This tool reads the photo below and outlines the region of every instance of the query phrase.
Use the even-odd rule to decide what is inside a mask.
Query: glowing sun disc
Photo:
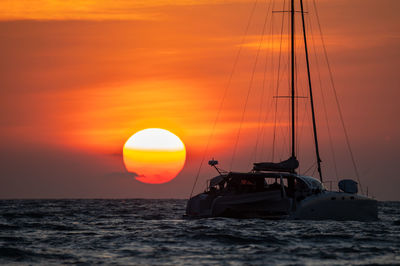
[[[158,128],[149,128],[137,132],[128,139],[124,145],[123,150],[123,158],[125,166],[128,172],[134,173],[137,180],[144,183],[159,184],[168,182],[175,178],[177,174],[181,171],[185,163],[186,155],[185,147],[182,141],[174,134],[167,130]]]

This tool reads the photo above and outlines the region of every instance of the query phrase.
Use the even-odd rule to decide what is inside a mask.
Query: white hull
[[[360,195],[341,192],[324,191],[326,192],[311,196],[301,201],[292,213],[290,217],[292,219],[326,220],[349,220],[372,221],[378,219],[377,201]]]

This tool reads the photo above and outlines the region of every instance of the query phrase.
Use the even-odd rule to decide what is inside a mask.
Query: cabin
[[[240,194],[261,192],[274,191],[281,191],[282,196],[292,198],[296,197],[297,201],[299,201],[310,195],[320,193],[325,190],[325,189],[320,181],[312,177],[299,175],[291,173],[269,172],[271,173],[261,172],[253,172],[245,173],[232,172],[219,175],[209,180],[205,193],[210,194],[217,194],[221,195],[234,194]]]

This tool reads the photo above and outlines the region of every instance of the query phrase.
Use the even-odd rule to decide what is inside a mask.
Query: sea
[[[107,200],[99,199],[83,200],[0,200],[0,264],[13,265],[54,265],[67,264],[90,265],[96,264],[115,265],[400,265],[400,202],[379,202],[379,221],[373,222],[338,221],[301,221],[250,219],[215,218],[201,219],[189,219],[184,216],[186,200],[115,199]]]

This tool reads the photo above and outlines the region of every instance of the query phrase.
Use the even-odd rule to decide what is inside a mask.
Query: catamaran
[[[210,179],[204,192],[190,198],[187,204],[186,215],[190,217],[244,217],[249,218],[260,217],[274,219],[304,219],[321,220],[325,219],[340,220],[359,220],[366,221],[378,219],[377,201],[369,197],[358,193],[358,183],[351,179],[345,179],[338,182],[339,191],[328,190],[324,186],[319,148],[311,78],[306,26],[304,15],[303,0],[296,1],[300,7],[300,11],[295,11],[295,0],[291,0],[289,13],[290,19],[290,96],[291,128],[290,140],[291,152],[288,159],[277,163],[271,162],[262,162],[254,163],[252,169],[247,172],[226,172],[219,168],[216,160],[210,160],[208,164],[218,170],[218,175]],[[295,13],[301,13],[302,39],[305,50],[306,68],[313,129],[313,138],[317,167],[320,178],[300,174],[296,171],[299,167],[299,162],[296,157],[296,113],[295,103],[296,99],[295,38]]]

